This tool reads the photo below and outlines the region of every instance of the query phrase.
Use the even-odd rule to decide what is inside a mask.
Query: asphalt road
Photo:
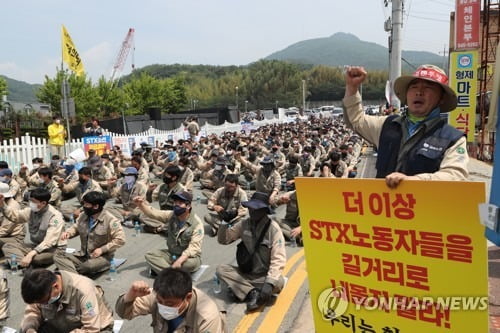
[[[309,298],[307,276],[303,248],[299,247],[293,248],[287,244],[286,249],[288,259],[284,274],[288,279],[287,284],[273,306],[267,307],[261,312],[245,315],[246,303],[233,303],[228,297],[225,286],[220,294],[214,294],[213,289],[213,279],[216,267],[220,264],[236,264],[235,257],[237,241],[229,245],[220,245],[215,238],[207,235],[210,229],[206,226],[206,232],[202,247],[202,265],[208,265],[201,274],[193,275],[196,279],[194,285],[208,293],[216,302],[220,308],[227,311],[228,332],[282,332],[313,331],[313,326]],[[148,268],[144,260],[144,254],[151,250],[167,247],[164,236],[143,233],[134,238],[134,229],[124,228],[127,237],[125,245],[117,251],[115,258],[125,258],[126,262],[118,268],[118,279],[114,281],[108,281],[108,275],[104,274],[95,279],[96,283],[102,286],[105,291],[105,296],[113,308],[117,298],[128,290],[133,281],[143,280],[152,286],[153,280],[148,274]],[[20,295],[20,284],[23,276],[7,274],[10,290],[10,317],[6,322],[6,326],[18,328],[22,318],[25,306]],[[149,332],[153,329],[144,330],[151,324],[151,316],[143,316],[130,321],[124,321],[120,332]],[[358,169],[362,178],[374,177],[373,169],[375,159],[369,151],[362,160]],[[206,200],[199,204],[193,202],[194,212],[202,219],[207,212]],[[79,237],[69,240],[68,247],[79,248]],[[285,206],[280,206],[276,211],[276,219],[284,216]],[[198,195],[203,198],[198,183],[194,183],[194,199]],[[55,269],[54,264],[48,269]],[[158,208],[157,202],[152,205]],[[116,313],[114,319],[119,319]]]
[[[236,242],[229,245],[219,245],[216,239],[205,235],[202,248],[202,264],[208,266],[193,284],[199,288],[205,291],[214,298],[219,306],[227,310],[227,321],[229,332],[239,331],[258,331],[258,326],[265,318],[265,314],[270,308],[266,308],[262,315],[253,315],[254,320],[249,322],[245,315],[245,303],[236,304],[229,301],[225,287],[220,294],[213,294],[213,277],[217,265],[231,263],[235,264]],[[104,288],[106,298],[113,307],[119,295],[127,291],[132,282],[136,280],[144,280],[152,286],[153,280],[148,274],[148,269],[144,259],[144,254],[150,250],[167,247],[164,236],[143,233],[134,238],[134,230],[125,228],[126,237],[126,244],[117,251],[115,258],[126,258],[126,262],[118,268],[118,280],[108,282],[106,273],[94,280]],[[20,296],[20,284],[23,276],[9,274],[8,279],[10,290],[10,317],[6,322],[6,326],[18,328],[22,318],[25,305]],[[288,331],[298,311],[303,297],[308,290],[302,280],[298,281],[299,290],[296,303],[294,302],[295,294],[286,299],[290,303],[290,309],[285,309],[286,318],[282,320],[282,332]],[[149,327],[151,320],[150,316],[147,316],[124,322],[120,332],[145,332],[153,330],[144,330],[145,327]],[[206,204],[194,204],[194,212],[201,218],[207,213]],[[287,245],[287,253],[288,259],[303,248],[292,248]],[[69,240],[68,247],[79,248],[79,237]],[[284,216],[284,206],[278,208],[276,217]],[[194,197],[200,194],[199,187],[195,185]],[[298,254],[298,259],[303,262],[303,251]],[[247,320],[242,327],[240,322],[245,316]],[[290,270],[289,277],[295,271]],[[285,300],[284,298],[280,300],[280,305]],[[115,320],[119,318],[115,313]],[[53,265],[48,269],[54,269]],[[240,328],[236,329],[239,324]],[[206,232],[210,229],[206,228]]]

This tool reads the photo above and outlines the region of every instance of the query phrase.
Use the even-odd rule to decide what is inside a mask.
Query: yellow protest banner
[[[487,250],[484,228],[479,221],[478,204],[484,201],[484,183],[404,181],[397,189],[389,189],[382,179],[334,179],[296,178],[297,192],[312,306],[316,332],[375,332],[379,333],[416,332],[488,332],[488,295]]]
[[[64,25],[62,27],[62,49],[63,59],[67,64],[72,71],[76,73],[77,77],[84,73],[84,68],[83,63],[75,46],[71,38]]]
[[[474,142],[476,106],[477,102],[476,97],[478,90],[478,51],[468,51],[466,52],[451,52],[450,57],[450,87],[454,90],[457,95],[457,108],[449,113],[448,121],[450,125],[462,131],[466,134],[468,142]]]

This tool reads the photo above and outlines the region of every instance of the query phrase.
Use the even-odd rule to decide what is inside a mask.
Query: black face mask
[[[268,213],[268,209],[266,208],[261,208],[263,209],[259,209],[253,210],[254,209],[249,210],[249,214],[251,222],[257,223],[258,222],[264,218]]]
[[[80,178],[79,179],[80,184],[82,184],[82,185],[86,183],[88,181],[86,179]]]
[[[165,184],[169,184],[173,182],[174,180],[170,177],[165,176],[163,177],[163,181]]]
[[[289,163],[289,168],[294,169],[297,165],[297,163]]]
[[[342,152],[341,155],[344,159],[347,155],[347,152]]]
[[[267,174],[271,173],[273,171],[274,167],[275,166],[269,165],[264,165],[263,167],[263,171]]]
[[[250,153],[249,156],[249,161],[253,161],[252,162],[256,160],[257,156],[255,153]]]
[[[273,153],[274,152],[277,152],[278,150],[278,148],[272,148]]]
[[[100,209],[95,209],[92,207],[83,207],[84,213],[89,217],[94,215],[95,214],[100,212],[102,210]]]

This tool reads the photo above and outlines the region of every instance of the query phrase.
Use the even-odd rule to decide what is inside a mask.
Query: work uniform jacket
[[[88,193],[93,191],[102,192],[103,192],[102,188],[101,187],[95,180],[91,179],[89,179],[85,184],[81,184],[78,180],[72,182],[68,184],[59,184],[59,186],[63,192],[68,193],[66,192],[71,192],[75,191],[78,201],[80,201],[81,203],[82,198]]]
[[[150,206],[145,206],[144,213],[149,217],[162,222],[166,224],[167,240],[167,245],[169,254],[178,258],[182,255],[184,255],[190,258],[197,257],[201,257],[201,247],[204,234],[203,224],[196,214],[193,212],[190,213],[187,220],[182,225],[176,215],[170,210],[160,210],[153,208]]]
[[[286,253],[284,244],[284,237],[279,225],[276,221],[271,220],[271,224],[257,249],[256,255],[253,256],[253,263],[252,270],[248,275],[254,277],[259,277],[264,276],[266,277],[264,282],[276,286],[282,276],[286,261]],[[236,240],[241,238],[249,252],[253,252],[256,247],[257,241],[266,224],[270,219],[266,216],[257,223],[250,222],[250,218],[243,219],[231,226],[225,223],[221,224],[218,233],[218,242],[221,244],[229,244]]]
[[[7,205],[4,205],[0,210],[3,211],[3,215],[15,223],[23,224],[27,222],[31,243],[37,253],[41,253],[47,250],[50,250],[56,247],[61,248],[65,248],[68,241],[59,239],[64,228],[64,219],[60,211],[49,204],[38,212],[34,212],[28,207],[20,210],[14,209]]]
[[[0,238],[8,237],[11,238],[16,238],[18,241],[23,242],[25,238],[25,225],[23,224],[17,223],[11,220],[2,214],[0,217]],[[20,209],[19,203],[13,198],[5,198],[5,205],[9,205],[10,209],[16,211]]]
[[[194,177],[193,171],[188,167],[184,167],[182,174],[179,180],[179,184],[180,183],[186,188],[184,189],[191,193],[192,193],[193,189],[193,185]]]
[[[437,171],[429,171],[419,173],[412,175],[422,180],[466,180],[468,176],[468,171],[467,166],[469,159],[467,152],[466,141],[465,136],[462,136],[453,144],[443,149],[442,158]],[[344,109],[344,119],[350,127],[351,127],[364,138],[379,148],[379,146],[383,126],[388,116],[369,116],[364,113],[361,103],[361,97],[358,92],[356,95],[350,96],[343,99]],[[413,146],[416,143],[409,140],[402,140],[400,151],[407,151],[404,145],[409,144]],[[430,151],[422,147],[421,152],[424,156]],[[425,128],[420,127],[413,136],[418,135],[418,131],[425,131]],[[397,160],[402,161],[405,156],[401,153]],[[378,153],[377,160],[382,159]],[[421,144],[426,142],[418,140]],[[421,140],[426,140],[423,136]]]
[[[145,184],[136,180],[134,184],[130,190],[128,188],[126,183],[123,183],[120,187],[119,192],[118,190],[116,201],[123,203],[123,209],[127,211],[131,211],[135,210],[137,206],[133,201],[133,198],[138,197],[142,197],[140,198],[146,199],[147,187]]]
[[[55,181],[51,180],[50,182],[46,184],[44,182],[41,186],[41,187],[46,189],[50,192],[51,196],[49,202],[49,203],[55,207],[60,207],[61,203],[62,196],[62,192]]]
[[[281,185],[281,177],[276,169],[272,170],[270,174],[266,176],[264,173],[263,167],[260,165],[255,165],[245,159],[241,159],[241,165],[248,168],[256,174],[255,185],[256,191],[266,193],[270,195],[275,191],[277,193],[279,192]]]
[[[238,185],[236,189],[232,195],[228,195],[224,186],[216,190],[208,201],[207,208],[210,212],[211,210],[210,214],[215,214],[219,216],[215,211],[213,211],[215,205],[223,206],[225,212],[234,211],[238,214],[230,221],[226,221],[233,223],[237,221],[248,213],[248,209],[242,206],[240,202],[248,201],[248,199],[245,191],[241,189]]]
[[[222,333],[227,331],[225,324],[225,314],[219,311],[214,301],[200,289],[193,287],[192,296],[187,309],[183,314],[184,319],[180,324],[173,332],[176,333],[203,333],[207,332],[214,333]],[[155,292],[152,289],[149,295],[138,297],[132,302],[124,303],[124,294],[121,295],[116,302],[115,309],[118,315],[124,319],[130,320],[138,316],[152,314],[152,320],[151,325],[153,329],[153,333],[167,333],[169,328],[169,322],[159,315]]]
[[[89,258],[91,253],[99,247],[102,251],[102,256],[110,260],[113,258],[114,253],[117,249],[125,244],[125,235],[120,222],[117,218],[105,210],[103,210],[97,217],[92,225],[89,225],[89,218],[84,212],[79,216],[76,222],[66,230],[70,239],[78,235],[80,236],[81,246],[81,250],[74,255],[78,256],[83,256]]]
[[[108,188],[108,180],[112,179],[113,178],[113,174],[109,168],[103,165],[96,171],[92,170],[92,179],[96,181],[101,187],[101,188],[106,189]]]
[[[88,278],[78,274],[65,271],[55,272],[60,275],[62,279],[62,291],[61,298],[53,304],[27,304],[21,326],[21,332],[23,333],[31,328],[35,330],[42,326],[46,325],[50,327],[50,331],[56,333],[96,333],[106,328],[112,328],[113,322],[112,310],[104,297],[104,292],[101,287],[95,285],[93,281]]]
[[[170,197],[176,193],[185,190],[185,187],[179,182],[177,182],[174,187],[170,188],[166,183],[162,184],[153,190],[152,197],[153,201],[158,200],[159,206],[161,210],[172,210],[174,200]]]

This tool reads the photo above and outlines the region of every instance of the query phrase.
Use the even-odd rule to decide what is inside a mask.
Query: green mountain
[[[7,97],[9,101],[15,101],[29,103],[37,103],[36,92],[41,86],[40,84],[30,84],[25,82],[12,79],[7,77],[1,74],[0,76],[6,80],[8,93],[8,97]]]
[[[361,65],[368,69],[384,70],[388,70],[388,48],[375,43],[363,41],[351,34],[339,32],[329,37],[312,39],[298,42],[272,54],[265,58],[268,60],[282,60],[297,63],[317,65],[339,66],[348,65]],[[434,64],[441,67],[446,60],[444,57],[429,52],[413,51],[402,51],[402,56],[404,60],[416,67],[422,64]],[[413,68],[403,61],[403,71],[411,71]]]

